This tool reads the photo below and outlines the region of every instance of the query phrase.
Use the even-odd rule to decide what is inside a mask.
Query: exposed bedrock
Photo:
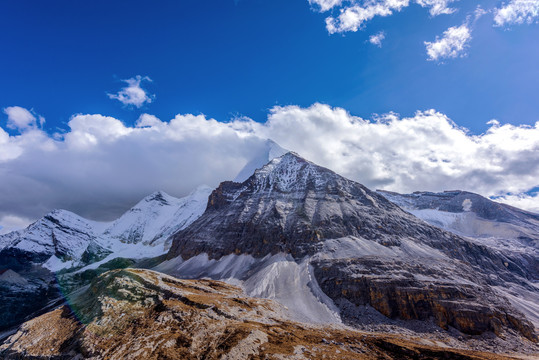
[[[506,328],[513,329],[530,340],[538,341],[533,325],[521,314],[511,307],[509,303],[495,294],[485,285],[468,281],[459,282],[436,277],[440,275],[431,272],[429,278],[417,270],[424,267],[413,267],[402,262],[390,264],[378,259],[342,259],[340,260],[320,260],[313,263],[315,276],[322,290],[337,303],[343,298],[356,305],[369,305],[387,317],[408,320],[433,320],[440,327],[446,329],[451,326],[466,334],[476,335],[491,331],[500,336]],[[416,276],[409,272],[414,269]]]

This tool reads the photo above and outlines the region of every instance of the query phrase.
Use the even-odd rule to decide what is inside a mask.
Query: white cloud
[[[321,12],[328,12],[332,13],[325,18],[326,28],[330,34],[350,32],[355,32],[364,28],[367,22],[377,17],[387,17],[406,8],[415,3],[424,8],[428,8],[431,16],[456,13],[458,9],[451,7],[451,4],[459,0],[328,0],[308,0],[311,5],[316,5],[315,8]],[[493,13],[495,26],[506,26],[516,24],[539,22],[539,0],[511,0],[498,9],[490,7],[486,10],[479,4],[474,11],[467,14],[466,23],[460,26],[451,27],[445,31],[442,37],[432,42],[425,41],[429,60],[439,60],[467,55],[465,51],[471,39],[471,26],[482,16],[488,13]],[[373,35],[368,39],[372,43],[381,47],[380,39]]]
[[[458,27],[451,27],[444,32],[442,37],[436,37],[435,42],[424,42],[428,56],[428,60],[432,60],[437,61],[449,58],[455,58],[459,56],[465,56],[467,48],[471,39],[471,31],[466,23]]]
[[[331,16],[326,19],[326,26],[329,33],[336,33],[352,31],[354,32],[359,30],[364,24],[366,22],[377,16],[381,16],[384,17],[392,15],[394,11],[399,11],[409,5],[409,0],[381,0],[377,1],[373,0],[360,5],[353,1],[353,5],[347,6],[340,9],[340,15],[336,18]]]
[[[221,181],[234,178],[247,161],[265,147],[263,139],[271,138],[283,147],[297,152],[306,158],[371,187],[403,192],[420,190],[437,191],[458,188],[490,196],[522,193],[539,185],[539,122],[534,127],[505,125],[492,122],[488,131],[481,135],[472,135],[457,126],[446,116],[433,110],[419,112],[409,118],[390,113],[372,120],[365,120],[351,115],[343,109],[316,104],[307,108],[292,106],[272,108],[266,123],[258,123],[245,118],[222,123],[201,115],[178,115],[167,123],[151,115],[143,115],[135,127],[126,126],[119,120],[101,115],[75,115],[69,123],[70,130],[59,139],[36,129],[14,136],[0,130],[0,219],[8,215],[34,220],[54,208],[64,208],[95,219],[110,219],[127,209],[147,194],[160,189],[176,196],[183,196],[200,184],[215,186]]]
[[[382,42],[385,38],[385,33],[382,31],[378,33],[370,36],[369,38],[369,42],[372,44],[377,46],[380,47],[382,46]]]
[[[37,120],[35,115],[30,111],[22,107],[17,106],[13,106],[4,108],[4,113],[8,116],[7,123],[7,127],[14,130],[23,131],[37,127]],[[38,116],[40,126],[42,127],[45,122],[44,117]]]
[[[355,32],[362,28],[365,23],[378,16],[385,17],[392,15],[394,12],[398,12],[410,5],[410,0],[365,0],[367,1],[351,0],[346,1],[338,0],[308,0],[311,5],[317,5],[317,9],[321,12],[324,12],[338,8],[339,12],[339,16],[328,16],[326,19],[326,27],[329,33]],[[430,16],[435,16],[443,14],[450,14],[456,11],[456,10],[448,6],[456,0],[414,0],[420,7],[429,8]]]
[[[525,194],[507,195],[493,198],[493,200],[513,206],[519,208],[534,212],[539,214],[539,192],[530,195],[529,194]]]
[[[421,190],[438,191],[456,188],[477,192],[488,196],[509,193],[520,193],[536,186],[539,175],[539,121],[534,127],[492,124],[488,131],[481,135],[472,135],[457,126],[446,116],[433,110],[419,112],[412,117],[400,117],[394,114],[387,114],[371,122],[351,115],[342,109],[316,104],[306,109],[293,106],[273,108],[266,124],[254,124],[254,132],[260,136],[270,137],[282,146],[295,151],[314,161],[371,187],[406,192]]]
[[[136,77],[128,79],[121,81],[126,82],[127,86],[122,88],[117,94],[108,94],[109,98],[118,100],[125,105],[130,106],[134,106],[138,108],[142,107],[146,103],[151,103],[155,96],[150,94],[140,86],[142,81],[147,81],[151,82],[151,79],[148,77],[142,77],[138,74]]]
[[[342,0],[308,0],[311,5],[316,5],[321,12],[324,12],[329,10],[335,7],[340,5],[344,1]]]
[[[416,0],[417,4],[421,6],[430,8],[429,12],[431,16],[437,16],[443,14],[450,14],[455,12],[455,9],[449,7],[449,3],[450,4],[456,0]]]
[[[241,126],[242,121],[224,124],[200,115],[179,115],[167,123],[149,115],[142,116],[137,127],[128,127],[115,118],[99,115],[77,114],[69,122],[69,131],[62,135],[49,135],[38,129],[15,136],[11,136],[0,128],[0,218],[7,215],[36,219],[54,208],[64,208],[95,219],[108,219],[113,218],[151,192],[161,189],[177,196],[185,195],[201,183],[216,187],[220,181],[234,178],[253,154],[263,149],[264,140],[235,129]]]
[[[33,222],[31,220],[26,218],[11,215],[7,215],[0,218],[0,235],[4,234],[20,229],[25,228]]]
[[[496,26],[503,26],[515,24],[532,23],[539,19],[539,0],[512,0],[508,3],[503,5],[501,8],[495,9],[494,21]]]

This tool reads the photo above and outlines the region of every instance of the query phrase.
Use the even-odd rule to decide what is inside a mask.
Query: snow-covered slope
[[[539,215],[490,200],[477,194],[464,191],[448,191],[439,193],[425,192],[416,192],[412,194],[401,194],[379,190],[378,192],[386,198],[412,214],[428,223],[456,234],[470,238],[476,242],[512,256],[519,256],[523,258],[535,280],[539,280]]]
[[[0,236],[0,256],[13,258],[16,262],[26,261],[37,264],[41,264],[52,271],[102,262],[117,257],[143,258],[164,254],[171,245],[166,241],[170,235],[190,224],[204,212],[211,189],[206,186],[201,186],[184,198],[175,198],[163,192],[157,192],[145,198],[114,222],[106,223],[91,221],[65,210],[55,210],[24,229]]]
[[[169,236],[188,225],[202,214],[206,207],[208,197],[213,189],[206,186],[200,186],[188,196],[180,199],[171,196],[161,191],[152,194],[145,198],[107,227],[102,236],[112,241],[118,240],[124,243],[135,244],[141,243],[144,245],[163,247],[166,251],[170,247],[170,243],[166,241]]]
[[[96,231],[101,224],[88,220],[68,211],[62,210],[54,210],[42,218],[30,225],[25,230],[20,230],[0,236],[0,251],[10,250],[21,253],[31,254],[34,262],[39,262],[39,259],[54,256],[67,263],[80,260],[91,243],[98,247],[96,242],[98,235]]]

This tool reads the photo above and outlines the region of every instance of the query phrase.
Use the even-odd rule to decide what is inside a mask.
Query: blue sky
[[[200,184],[215,186],[222,180],[231,179],[256,153],[264,150],[268,139],[370,187],[399,191],[464,189],[534,211],[539,211],[539,25],[539,0],[474,1],[440,0],[284,0],[39,1],[0,1],[0,225],[4,231],[22,226],[55,208],[64,208],[98,220],[111,219],[152,191],[163,190],[174,196],[184,196]]]
[[[243,0],[129,1],[129,5],[120,1],[20,1],[1,2],[0,40],[4,55],[0,61],[0,108],[16,105],[32,109],[46,118],[46,129],[53,133],[56,127],[64,127],[72,115],[78,113],[102,113],[133,123],[142,111],[168,120],[178,113],[203,113],[222,122],[240,114],[264,122],[269,109],[275,105],[293,105],[308,106],[317,101],[345,108],[355,115],[368,117],[373,113],[397,112],[409,116],[417,110],[436,109],[450,116],[454,121],[478,134],[486,130],[486,122],[494,118],[511,124],[534,124],[539,118],[538,94],[539,90],[539,28],[536,24],[494,28],[492,16],[484,16],[475,23],[466,57],[442,61],[427,61],[424,41],[432,41],[449,27],[460,25],[479,3],[485,7],[502,6],[499,2],[455,2],[458,12],[432,17],[427,9],[414,4],[391,16],[373,18],[361,31],[331,34],[326,30],[324,18],[334,12],[320,13],[316,5],[303,0]],[[120,81],[136,75],[149,76],[154,82],[144,85],[156,97],[152,103],[134,111],[107,97],[105,93],[118,91],[122,85]],[[368,43],[369,36],[382,31],[386,34],[381,48]]]

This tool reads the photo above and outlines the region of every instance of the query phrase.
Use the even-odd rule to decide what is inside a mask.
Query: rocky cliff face
[[[537,340],[534,327],[505,297],[493,289],[513,284],[536,294],[535,286],[527,280],[531,271],[525,264],[495,249],[427,224],[376,193],[363,186],[307,161],[292,153],[287,153],[257,171],[243,183],[224,182],[211,194],[206,211],[200,218],[174,236],[168,260],[180,256],[184,260],[206,254],[212,259],[241,254],[260,258],[274,254],[287,254],[299,262],[307,261],[313,270],[314,279],[326,295],[340,308],[342,320],[348,323],[349,303],[357,307],[367,305],[389,318],[428,321],[435,319],[436,324],[446,329],[455,328],[465,334],[502,333],[507,330],[533,341]],[[245,268],[245,274],[259,273],[258,269]],[[241,280],[250,282],[247,274]],[[176,275],[183,276],[179,270]]]
[[[463,274],[462,269],[454,268],[454,264],[448,263],[448,267],[459,273],[461,280],[457,282],[447,279],[447,275],[440,271],[433,272],[431,268],[418,263],[396,260],[392,263],[385,262],[375,258],[361,258],[334,261],[322,260],[313,263],[316,277],[324,292],[341,303],[344,299],[357,306],[370,305],[386,317],[413,320],[433,321],[440,327],[447,330],[452,327],[466,334],[478,335],[489,331],[503,337],[505,329],[511,329],[533,341],[537,340],[534,328],[520,312],[510,311],[511,306],[507,300],[499,296],[486,284],[476,280],[472,274]]]
[[[446,344],[425,339],[411,339],[392,335],[360,333],[343,327],[323,327],[293,322],[286,319],[284,308],[273,301],[246,297],[238,288],[225,283],[209,280],[180,280],[152,271],[128,269],[109,272],[102,275],[84,292],[72,299],[72,310],[64,306],[27,322],[0,347],[0,356],[4,359],[160,359],[382,359],[413,359],[424,358],[469,359],[510,359],[504,356],[488,353],[451,349]]]

